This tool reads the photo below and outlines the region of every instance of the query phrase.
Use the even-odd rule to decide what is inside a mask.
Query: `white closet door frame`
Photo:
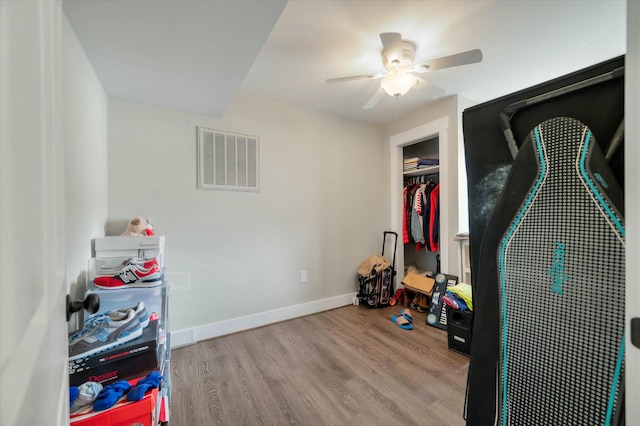
[[[640,135],[640,124],[636,118],[640,112],[640,85],[637,77],[640,70],[640,30],[637,23],[640,18],[640,3],[634,0],[627,0],[627,51],[625,59],[625,164],[625,203],[626,247],[626,313],[625,372],[626,424],[635,424],[640,416],[640,405],[636,403],[640,398],[640,350],[633,345],[630,340],[630,322],[633,317],[640,317],[640,287],[638,283],[638,271],[636,263],[640,257],[640,198],[637,194],[635,185],[630,184],[637,182],[640,177],[640,170],[637,166],[640,155],[640,146],[637,142]]]
[[[65,297],[66,289],[64,139],[63,135],[61,67],[63,58],[62,33],[63,12],[61,0],[13,1],[1,0],[0,5],[0,142],[0,290],[0,425],[38,425],[57,426],[68,425],[69,419],[68,344]]]
[[[390,193],[391,219],[391,229],[399,235],[399,248],[397,252],[397,263],[396,270],[400,271],[398,283],[404,272],[404,250],[402,250],[402,206],[403,170],[403,147],[417,143],[433,137],[438,137],[439,148],[440,170],[440,212],[449,212],[450,206],[458,204],[452,202],[457,196],[457,158],[451,158],[448,148],[450,145],[448,140],[449,132],[449,117],[444,117],[391,136],[389,141],[390,147],[390,171],[391,189]],[[456,210],[455,215],[445,214],[440,214],[440,256],[442,272],[456,274],[459,268],[456,256],[450,257],[456,231],[458,214]]]

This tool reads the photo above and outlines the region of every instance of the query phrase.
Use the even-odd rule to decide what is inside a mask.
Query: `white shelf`
[[[403,171],[403,175],[406,176],[418,176],[432,174],[439,173],[439,165],[437,166],[430,166],[428,167]]]

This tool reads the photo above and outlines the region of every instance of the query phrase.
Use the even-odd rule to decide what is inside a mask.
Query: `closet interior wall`
[[[430,252],[424,247],[420,250],[416,250],[416,244],[411,240],[408,244],[404,244],[404,268],[406,269],[410,264],[422,270],[436,272],[437,268],[437,260],[436,256],[439,252]],[[435,137],[403,147],[403,160],[414,157],[434,159],[439,159],[439,138]],[[429,180],[438,184],[439,178],[438,168],[436,171],[412,172],[403,172],[403,184],[405,187],[416,178]]]

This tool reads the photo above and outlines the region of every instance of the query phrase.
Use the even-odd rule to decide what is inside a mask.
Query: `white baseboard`
[[[171,347],[172,349],[197,343],[199,341],[247,330],[279,322],[324,311],[344,306],[353,304],[354,293],[349,293],[342,295],[333,297],[254,314],[176,331],[171,331]]]

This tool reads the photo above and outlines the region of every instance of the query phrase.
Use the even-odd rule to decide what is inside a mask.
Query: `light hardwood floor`
[[[426,325],[425,314],[414,312],[414,330],[401,330],[389,320],[391,315],[398,315],[400,306],[372,310],[361,306],[348,306],[248,331],[204,341],[172,351],[171,426],[254,425],[465,425],[462,416],[469,358],[448,349],[446,332]]]

